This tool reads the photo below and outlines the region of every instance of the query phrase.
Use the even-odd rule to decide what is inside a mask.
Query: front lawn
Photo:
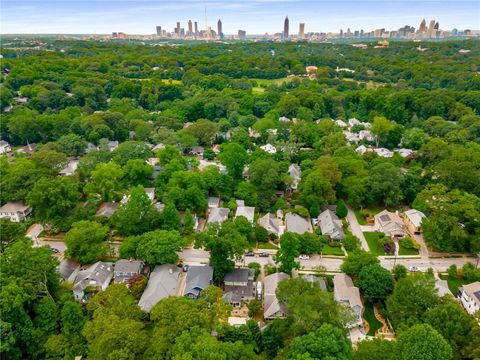
[[[277,250],[278,248],[279,247],[271,243],[267,242],[268,243],[259,243],[258,248],[261,249],[270,249]]]
[[[449,290],[453,293],[452,294],[456,295],[458,292],[459,287],[460,287],[468,283],[468,282],[463,279],[455,278],[453,279],[451,278],[447,275],[440,275],[440,278],[447,281]]]
[[[377,232],[364,232],[364,235],[370,249],[370,252],[378,256],[380,256],[385,255],[385,251],[383,247],[379,242],[379,238],[381,233]]]
[[[365,302],[364,305],[364,310],[363,317],[369,324],[369,330],[367,334],[369,336],[375,336],[375,332],[379,329],[382,328],[383,324],[379,321],[376,319],[373,308],[373,304],[369,302]]]
[[[341,247],[335,247],[327,244],[323,246],[322,250],[322,254],[325,255],[343,256],[345,255]]]
[[[399,253],[399,255],[417,255],[419,254],[419,250],[415,249],[411,249],[400,246]]]

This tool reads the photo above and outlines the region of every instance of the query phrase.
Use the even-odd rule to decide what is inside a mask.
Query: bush
[[[346,217],[348,213],[348,210],[343,200],[339,200],[336,205],[336,215],[341,219]]]
[[[448,275],[450,279],[456,279],[458,275],[457,272],[457,266],[454,264],[452,264],[448,269]]]
[[[273,274],[277,272],[277,268],[276,266],[267,264],[267,265],[264,266],[265,276],[267,276]]]
[[[462,270],[462,275],[464,279],[470,283],[471,282],[480,281],[480,269],[476,269],[474,265],[471,263],[467,263],[463,265]]]
[[[309,212],[311,217],[314,218],[318,217],[318,216],[320,213],[320,208],[318,204],[314,204],[310,207],[310,211]]]
[[[268,241],[268,235],[269,237],[268,231],[264,228],[260,226],[257,226],[254,231],[255,240],[258,242],[263,243],[269,242]]]
[[[418,250],[420,247],[420,246],[415,240],[408,236],[406,236],[400,240],[400,246],[406,249],[414,249]]]
[[[346,251],[352,251],[360,248],[360,241],[356,236],[352,235],[346,235],[345,239],[343,240],[343,244]]]
[[[259,274],[260,274],[261,270],[261,265],[259,263],[253,262],[248,264],[248,268],[256,270],[255,271],[255,280],[257,279]]]
[[[253,317],[262,310],[262,302],[257,299],[253,299],[253,300],[249,302],[248,307],[248,316],[252,318]]]

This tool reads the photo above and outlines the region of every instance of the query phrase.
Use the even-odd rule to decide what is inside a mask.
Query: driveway
[[[353,235],[354,235],[359,238],[361,243],[362,249],[368,252],[370,250],[367,242],[362,231],[359,223],[352,208],[349,206],[347,206],[348,212],[347,216],[347,220],[349,224],[349,229]]]

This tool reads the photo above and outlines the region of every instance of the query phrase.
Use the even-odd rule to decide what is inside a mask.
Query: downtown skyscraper
[[[287,15],[284,22],[283,38],[286,39],[290,38],[289,37],[289,20]]]
[[[224,37],[222,25],[222,22],[220,18],[217,23],[217,35],[221,41],[222,39],[223,41]]]

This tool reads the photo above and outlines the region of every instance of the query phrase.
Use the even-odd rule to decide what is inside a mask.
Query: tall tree
[[[397,354],[396,359],[403,360],[449,360],[453,358],[452,349],[444,338],[434,329],[430,325],[424,324],[420,324],[412,326],[412,327],[399,335],[398,339],[396,352]]]
[[[248,158],[247,152],[244,147],[237,143],[231,142],[232,143],[223,144],[221,147],[221,151],[219,156],[219,160],[226,166],[229,174],[235,179],[241,179],[242,177],[244,167],[247,162]]]
[[[104,241],[108,232],[108,228],[96,222],[90,221],[81,221],[73,224],[72,228],[65,234],[65,242],[67,246],[66,255],[83,263],[90,264],[102,258],[108,251],[108,244]]]

